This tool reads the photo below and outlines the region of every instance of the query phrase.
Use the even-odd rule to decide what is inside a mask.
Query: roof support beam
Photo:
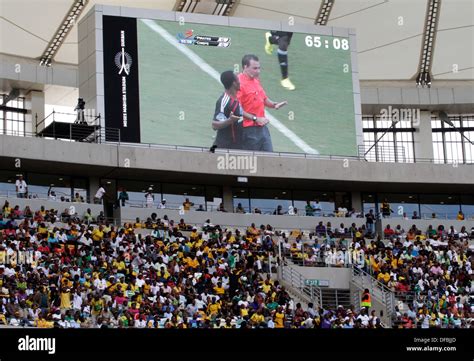
[[[323,26],[327,25],[328,20],[335,1],[336,0],[322,0],[318,13],[318,14],[315,20],[315,24],[318,25],[323,25]]]
[[[60,48],[68,34],[74,25],[76,21],[84,9],[88,1],[89,0],[74,0],[74,1],[71,7],[58,28],[55,34],[49,43],[46,49],[41,56],[40,65],[45,66],[51,66],[52,61],[54,57]]]
[[[431,82],[432,78],[431,74],[433,54],[435,47],[435,41],[436,37],[441,3],[441,0],[428,0],[428,4],[426,14],[424,26],[423,40],[418,71],[416,79],[416,83],[418,87],[431,87]]]

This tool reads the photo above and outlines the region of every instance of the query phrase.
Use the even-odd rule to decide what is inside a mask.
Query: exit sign
[[[306,279],[305,281],[305,285],[310,286],[325,287],[329,287],[329,280],[310,279]]]

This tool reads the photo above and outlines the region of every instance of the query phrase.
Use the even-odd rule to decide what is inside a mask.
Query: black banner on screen
[[[123,17],[103,16],[103,23],[104,74],[105,104],[105,128],[115,128],[120,130],[120,141],[125,142],[140,142],[139,86],[137,39],[137,28],[136,19]],[[106,132],[106,140],[114,141],[116,137],[114,131]],[[107,133],[112,135],[108,138]]]

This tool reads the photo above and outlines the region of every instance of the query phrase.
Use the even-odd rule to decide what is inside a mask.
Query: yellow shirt
[[[148,295],[150,293],[151,285],[146,283],[143,286],[143,291],[145,295]]]
[[[252,321],[256,323],[260,323],[264,321],[264,316],[257,313],[254,313],[251,318],[251,322]]]
[[[212,304],[211,303],[208,307],[208,312],[210,315],[215,314],[217,314],[220,308],[220,305],[216,303]]]
[[[117,262],[119,261],[114,261],[113,263],[113,267],[116,267],[118,271],[119,270],[123,270],[127,267],[126,266],[124,261]]]
[[[220,287],[216,286],[215,288],[214,286],[214,291],[215,291],[217,295],[224,295],[225,291],[226,290],[222,287]]]
[[[53,328],[54,326],[54,322],[52,321],[48,321],[43,319],[41,320],[38,319],[36,322],[37,327],[40,328]]]
[[[61,301],[60,306],[61,309],[67,309],[71,308],[70,292],[61,292],[60,301]]]
[[[278,313],[278,311],[275,315],[275,328],[283,328],[284,326],[284,314],[282,313]]]
[[[95,229],[92,234],[92,239],[95,241],[101,241],[103,239],[104,233],[105,232],[98,230],[100,229]]]

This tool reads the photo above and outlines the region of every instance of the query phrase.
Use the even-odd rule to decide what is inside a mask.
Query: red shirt
[[[240,73],[239,76],[240,85],[240,89],[237,94],[237,97],[242,107],[245,112],[253,114],[258,117],[265,117],[265,101],[267,98],[266,94],[258,78],[251,78],[244,73]],[[248,119],[244,117],[243,120],[243,127],[258,126],[263,126],[255,123],[252,119]]]

